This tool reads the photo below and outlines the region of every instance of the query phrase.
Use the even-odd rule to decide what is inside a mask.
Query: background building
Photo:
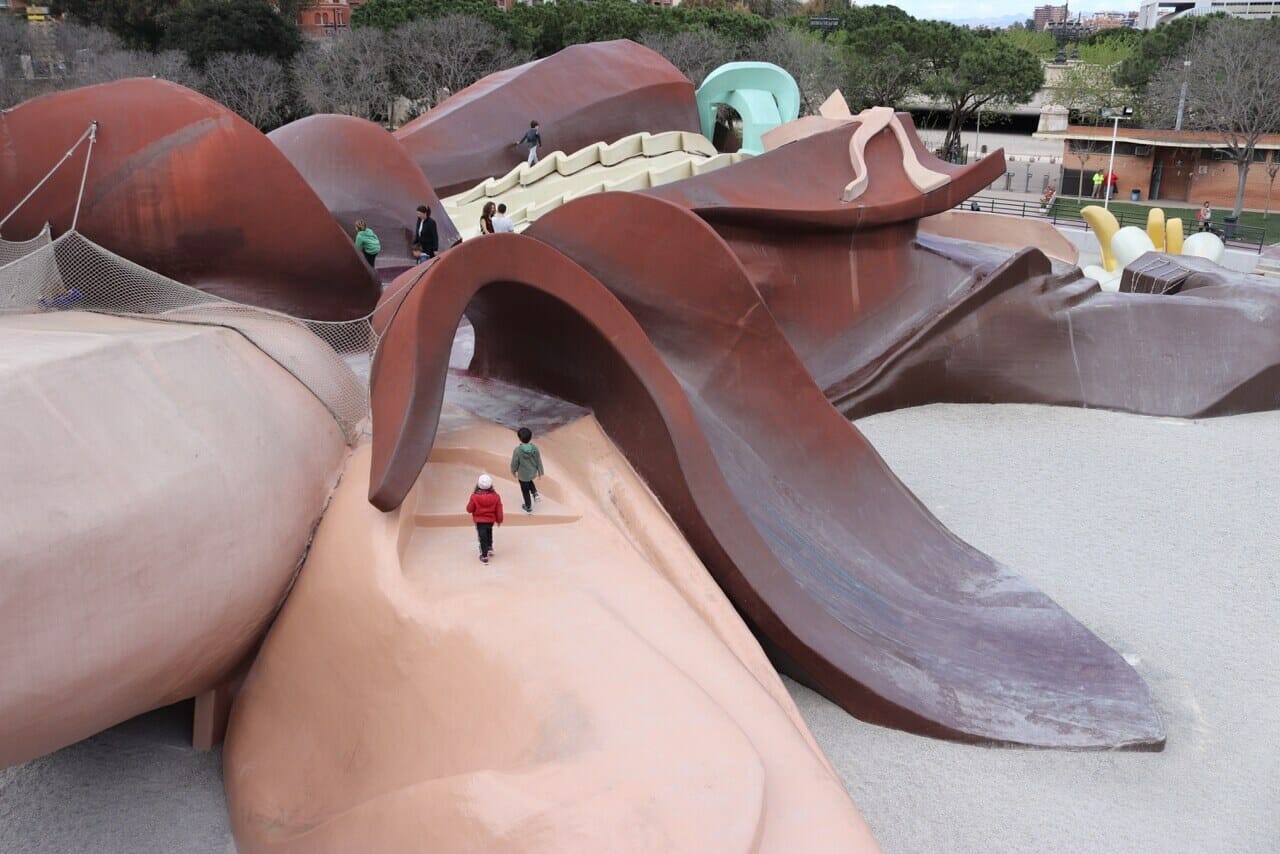
[[[1264,19],[1280,16],[1280,0],[1145,0],[1139,9],[1137,25],[1140,29],[1152,29],[1159,24],[1180,17],[1221,13],[1247,19]]]
[[[1140,199],[1195,204],[1208,200],[1216,208],[1231,208],[1234,204],[1239,174],[1235,163],[1223,147],[1220,135],[1204,132],[1120,127],[1117,134],[1114,170],[1119,178],[1119,198],[1128,200],[1133,190],[1138,190]],[[1112,127],[1069,126],[1065,132],[1057,134],[1036,134],[1040,139],[1057,138],[1063,140],[1063,175],[1060,190],[1065,195],[1077,195],[1082,182],[1086,196],[1091,190],[1091,175],[1096,171],[1106,172],[1110,155]],[[1266,206],[1270,181],[1266,165],[1280,155],[1280,134],[1266,134],[1259,140],[1248,175],[1244,203],[1245,208],[1262,209]]]
[[[347,29],[350,25],[351,13],[362,4],[365,0],[333,0],[329,2],[315,2],[300,11],[298,23],[301,30],[307,35],[318,35],[331,34]]]
[[[1035,30],[1045,30],[1051,24],[1059,24],[1065,22],[1069,16],[1068,3],[1060,6],[1047,5],[1035,7],[1033,15],[1034,26]]]

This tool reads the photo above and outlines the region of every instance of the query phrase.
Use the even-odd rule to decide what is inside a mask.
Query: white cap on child
[[[483,474],[478,477],[477,484],[478,488],[483,489],[490,489],[493,485],[493,479],[487,474]]]

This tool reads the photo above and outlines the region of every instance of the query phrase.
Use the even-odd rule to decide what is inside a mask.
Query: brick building
[[[1035,7],[1033,14],[1034,28],[1039,31],[1045,30],[1051,24],[1061,24],[1069,18],[1069,12],[1068,3],[1060,6],[1047,5]]]
[[[1140,199],[1195,204],[1208,200],[1216,208],[1229,208],[1234,205],[1238,180],[1237,166],[1222,147],[1221,137],[1211,133],[1123,127],[1118,131],[1114,170],[1119,179],[1119,199],[1129,200],[1132,190],[1138,190]],[[1065,133],[1037,134],[1039,138],[1063,139],[1063,177],[1060,192],[1075,196],[1082,181],[1086,196],[1091,190],[1090,176],[1096,171],[1107,172],[1112,133],[1110,127],[1070,126]],[[1280,162],[1280,134],[1267,134],[1260,139],[1248,174],[1244,204],[1246,208],[1263,209],[1267,204],[1269,180],[1266,167],[1272,162]],[[1271,204],[1280,203],[1279,186]]]
[[[315,2],[300,10],[298,24],[305,35],[330,35],[347,29],[350,25],[351,13],[366,0],[332,0],[332,2]]]

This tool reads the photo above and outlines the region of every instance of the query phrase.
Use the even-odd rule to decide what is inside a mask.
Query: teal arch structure
[[[717,104],[724,104],[734,109],[742,119],[742,152],[759,155],[764,151],[762,135],[780,124],[796,119],[799,115],[800,95],[798,85],[787,71],[774,64],[761,62],[733,62],[721,66],[708,75],[696,92],[696,99],[703,136],[713,138]]]

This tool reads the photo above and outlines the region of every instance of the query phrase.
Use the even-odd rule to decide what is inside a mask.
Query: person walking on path
[[[437,225],[431,217],[431,209],[424,204],[417,207],[417,221],[414,227],[413,237],[411,242],[420,246],[428,258],[434,257],[438,253],[439,241]]]
[[[1212,221],[1212,210],[1210,202],[1206,200],[1203,202],[1202,207],[1197,211],[1196,218],[1201,232],[1210,229]]]
[[[516,432],[520,443],[513,451],[511,463],[511,473],[519,480],[522,496],[522,509],[530,515],[533,511],[533,502],[541,501],[541,497],[534,482],[535,478],[545,475],[539,449],[531,442],[532,432],[526,427],[522,427]]]
[[[1104,179],[1103,173],[1099,170],[1094,173],[1092,177],[1093,191],[1092,198],[1096,199],[1101,198],[1102,192],[1102,187]]]
[[[364,220],[356,220],[354,224],[356,229],[355,242],[356,248],[361,251],[370,267],[374,269],[376,258],[381,249],[380,241],[374,232],[369,228]]]
[[[418,243],[414,243],[411,248],[411,256],[413,257],[415,266],[429,262],[431,258]]]
[[[492,478],[487,474],[481,474],[477,480],[477,485],[466,506],[466,512],[471,515],[477,531],[481,562],[488,563],[493,550],[493,529],[495,524],[500,526],[503,522],[503,510],[501,498],[493,487]]]
[[[493,224],[495,233],[511,233],[515,231],[515,227],[513,222],[507,215],[507,206],[503,203],[497,204],[497,214],[493,219]]]
[[[539,130],[539,124],[536,120],[530,121],[530,127],[518,141],[514,145],[518,146],[523,144],[528,146],[528,153],[527,164],[531,166],[538,162],[538,149],[542,143]]]
[[[480,234],[482,235],[495,233],[494,223],[494,219],[496,212],[496,205],[492,202],[487,202],[483,207],[480,219]]]

